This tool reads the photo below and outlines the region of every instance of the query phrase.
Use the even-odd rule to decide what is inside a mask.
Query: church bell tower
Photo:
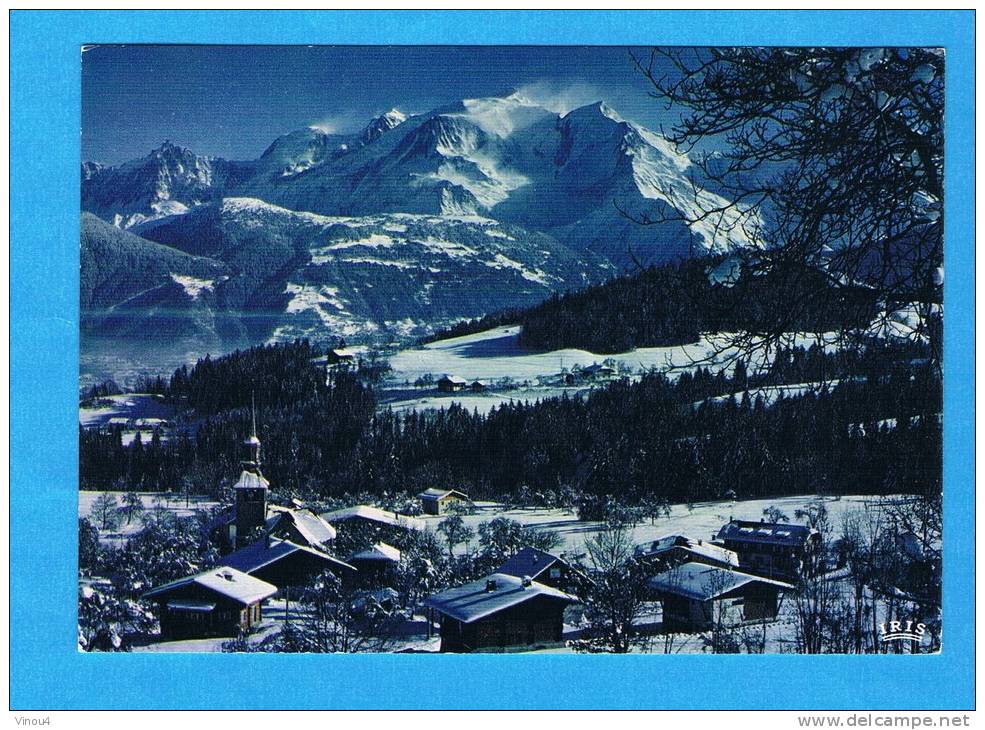
[[[257,529],[265,527],[267,512],[267,503],[269,483],[263,476],[260,469],[261,459],[261,443],[257,435],[255,405],[251,402],[251,435],[244,440],[245,457],[241,464],[243,469],[237,483],[234,488],[236,502],[234,526],[234,543],[237,548],[247,545],[256,537]]]

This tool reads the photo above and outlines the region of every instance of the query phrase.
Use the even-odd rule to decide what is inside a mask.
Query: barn
[[[557,589],[526,578],[520,578],[502,573],[497,573],[480,580],[446,590],[427,599],[424,604],[440,613],[441,652],[494,652],[526,650],[560,645],[563,641],[563,614],[566,607],[579,602],[577,598]]]
[[[687,562],[650,578],[649,587],[662,604],[664,629],[668,631],[698,632],[707,630],[716,624],[730,626],[750,621],[775,619],[779,610],[779,594],[794,589],[790,584],[756,576],[731,569],[694,562]]]
[[[417,495],[421,501],[422,509],[425,514],[436,515],[440,515],[452,502],[468,502],[469,498],[467,494],[457,490],[447,490],[431,488]]]
[[[146,592],[142,597],[158,604],[162,641],[229,636],[235,637],[259,624],[262,619],[262,602],[277,592],[276,586],[230,567],[220,567],[165,584]]]

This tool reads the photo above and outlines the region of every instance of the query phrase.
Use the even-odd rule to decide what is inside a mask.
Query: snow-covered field
[[[139,493],[144,512],[149,513],[161,511],[170,511],[180,518],[193,516],[198,510],[206,510],[218,506],[218,502],[208,500],[198,496],[190,496],[186,502],[184,497],[176,495],[171,496],[160,493]],[[113,491],[79,491],[78,517],[87,518],[98,528],[98,522],[92,514],[93,505],[99,496],[107,494],[114,498],[118,509],[122,507],[125,492]],[[139,515],[133,517],[128,523],[121,513],[118,520],[118,525],[114,530],[100,531],[100,540],[108,544],[119,544],[141,529],[142,525]]]
[[[119,417],[130,419],[148,418],[171,419],[174,414],[174,409],[151,394],[138,394],[128,393],[99,399],[99,404],[95,407],[79,407],[79,424],[85,428],[103,426],[110,418]]]
[[[795,517],[796,511],[818,501],[817,495],[801,495],[752,500],[703,502],[694,504],[690,511],[686,505],[678,504],[672,506],[670,515],[651,524],[649,520],[632,528],[633,540],[638,544],[654,540],[665,535],[679,533],[698,539],[710,539],[722,525],[732,519],[761,520],[764,509],[773,506],[784,512],[793,523],[803,522]],[[558,551],[581,553],[585,551],[585,544],[605,526],[601,522],[579,522],[576,515],[561,509],[524,509],[504,510],[491,503],[479,503],[476,514],[463,516],[464,523],[476,530],[480,523],[499,517],[505,517],[519,522],[529,527],[554,532],[560,535],[564,541]],[[885,497],[854,495],[822,498],[833,527],[839,530],[844,513],[854,510],[878,507]],[[429,528],[434,530],[446,516],[421,515]],[[464,544],[456,549],[464,551]]]
[[[536,387],[538,379],[555,377],[564,369],[575,370],[608,360],[614,361],[619,370],[635,373],[653,369],[666,372],[671,378],[698,367],[707,367],[713,371],[730,365],[736,352],[727,346],[729,334],[707,334],[696,343],[678,346],[639,348],[620,354],[602,354],[580,349],[569,348],[547,352],[535,352],[522,348],[518,342],[520,326],[504,326],[465,336],[443,340],[400,351],[389,358],[392,369],[387,385],[392,388],[428,375],[436,380],[445,374],[459,375],[467,380],[496,381],[508,376],[514,383],[531,384],[522,390],[493,391],[478,395],[470,393],[448,397],[430,393],[387,404],[397,410],[405,410],[447,407],[453,401],[484,412],[500,403],[514,401],[531,401],[560,394],[563,390],[554,386]],[[790,334],[788,344],[808,347],[821,341],[827,349],[834,349],[834,336],[801,334]],[[753,374],[768,363],[764,353],[747,365],[748,373]]]

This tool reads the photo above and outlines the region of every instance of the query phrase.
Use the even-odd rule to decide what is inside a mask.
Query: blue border
[[[10,18],[11,190],[11,276],[10,701],[12,709],[493,708],[810,709],[964,709],[974,707],[974,12],[966,11],[393,12],[13,11]],[[377,656],[85,655],[75,652],[78,316],[78,197],[81,43],[119,43],[728,45],[743,44],[943,46],[947,49],[945,443],[944,653],[929,657],[679,656]]]

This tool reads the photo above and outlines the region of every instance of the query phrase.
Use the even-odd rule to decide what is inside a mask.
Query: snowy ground
[[[179,517],[190,517],[200,510],[207,510],[219,504],[198,496],[190,496],[187,502],[183,496],[170,496],[160,493],[139,493],[145,512],[150,513],[167,510]],[[115,530],[100,531],[100,540],[106,544],[117,545],[141,529],[142,525],[139,515],[134,517],[128,524],[121,513],[118,526]],[[118,508],[123,506],[124,492],[79,491],[78,514],[80,518],[86,517],[98,528],[98,522],[92,515],[92,505],[100,495],[107,494],[115,498]]]
[[[96,407],[79,407],[79,424],[86,428],[102,426],[111,418],[120,417],[129,419],[144,418],[152,418],[169,419],[174,416],[174,409],[151,394],[133,394],[129,393],[100,398]]]
[[[439,394],[432,390],[410,395],[386,403],[396,411],[447,407],[452,401],[485,412],[500,403],[515,401],[532,401],[570,391],[580,394],[590,391],[590,387],[560,388],[555,384],[539,385],[538,380],[555,378],[564,369],[571,371],[612,359],[619,370],[636,374],[646,370],[657,369],[673,377],[687,370],[705,366],[714,371],[728,364],[736,352],[725,347],[729,334],[707,334],[697,343],[681,346],[641,348],[618,354],[602,354],[571,348],[542,353],[526,350],[518,344],[519,326],[504,326],[474,334],[439,341],[397,352],[389,358],[392,370],[386,387],[393,391],[429,374],[435,381],[445,374],[459,375],[469,381],[478,380],[495,382],[507,377],[522,387],[508,390],[493,388],[487,393]],[[820,341],[815,334],[790,334],[789,343],[807,347]],[[751,362],[747,367],[752,375],[766,362]],[[822,335],[826,348],[835,349],[827,340],[834,338]]]
[[[633,539],[636,544],[651,541],[666,535],[680,533],[698,539],[710,539],[722,525],[732,519],[761,520],[764,509],[774,506],[784,512],[793,523],[802,522],[795,517],[796,510],[802,509],[819,499],[814,495],[804,495],[740,501],[720,501],[696,503],[691,511],[683,504],[672,505],[670,516],[661,518],[653,524],[647,521],[632,528]],[[564,540],[559,551],[577,554],[585,553],[585,544],[604,527],[603,523],[579,521],[576,515],[559,509],[527,509],[503,510],[491,503],[480,503],[476,514],[463,516],[465,523],[476,531],[479,524],[497,517],[506,517],[533,528],[555,532]],[[823,500],[833,527],[839,529],[843,514],[851,510],[876,507],[886,498],[861,495],[830,497]],[[421,515],[429,528],[434,530],[446,516]],[[455,549],[461,553],[466,547],[462,545]]]
[[[98,399],[96,406],[79,408],[79,424],[85,428],[94,428],[103,427],[111,418],[140,419],[155,419],[170,420],[174,418],[175,409],[152,394],[134,394],[128,393]],[[139,431],[144,442],[149,441],[154,427],[137,428],[132,426],[124,429],[121,434],[122,445],[130,445]],[[167,430],[163,428],[162,440],[167,440]]]

